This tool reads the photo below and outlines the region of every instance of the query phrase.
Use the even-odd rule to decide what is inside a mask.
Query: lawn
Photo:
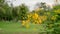
[[[44,26],[47,24],[30,24],[30,28],[28,28],[22,27],[21,23],[19,22],[15,22],[9,21],[11,22],[7,21],[0,21],[0,34],[40,34],[38,33],[45,32],[43,34],[48,31],[51,32],[55,29],[51,29],[49,30]],[[60,20],[59,22],[55,23],[55,26],[59,24],[60,24]]]
[[[0,34],[18,34],[16,33],[21,34],[21,33],[24,34],[32,34],[30,33],[34,34],[33,33],[37,34],[39,32],[45,32],[45,28],[46,27],[42,26],[42,24],[37,25],[39,24],[30,24],[30,28],[26,29],[28,28],[22,27],[22,26],[20,22],[15,22],[3,21],[5,22],[1,21],[0,22]]]

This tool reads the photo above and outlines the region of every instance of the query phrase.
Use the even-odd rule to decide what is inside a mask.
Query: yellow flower
[[[32,19],[37,19],[38,18],[38,14],[36,13],[35,14],[34,13],[32,17],[34,18]]]
[[[35,17],[38,17],[38,14],[35,13]]]
[[[22,21],[22,25],[24,26],[25,25],[25,21]]]
[[[42,20],[39,20],[40,25],[42,22]]]

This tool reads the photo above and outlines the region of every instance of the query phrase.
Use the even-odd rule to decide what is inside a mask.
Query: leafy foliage
[[[19,10],[19,16],[20,20],[26,20],[27,18],[27,12],[29,11],[28,7],[23,4],[20,6],[18,7],[20,7]]]

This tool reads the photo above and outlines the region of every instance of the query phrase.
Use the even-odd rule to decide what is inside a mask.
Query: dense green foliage
[[[17,21],[18,19],[22,20],[27,19],[27,15],[26,15],[29,10],[28,7],[23,4],[17,7],[12,7],[11,5],[11,7],[6,3],[2,2],[1,4],[0,2],[0,20],[10,20],[8,21],[16,19]],[[23,18],[24,18],[25,19],[23,19]]]
[[[22,20],[26,20],[27,18],[27,14],[29,10],[28,7],[23,4],[20,6],[18,7],[20,7],[19,10],[19,15],[18,15],[21,21]]]

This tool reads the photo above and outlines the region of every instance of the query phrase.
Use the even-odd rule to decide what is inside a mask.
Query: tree
[[[4,20],[8,20],[12,18],[10,17],[11,15],[11,7],[8,6],[10,5],[6,4],[8,3],[4,1],[6,0],[0,0],[0,18]]]
[[[46,9],[46,3],[44,2],[39,3],[35,4],[40,8]]]
[[[38,3],[35,5],[39,8],[43,9],[44,11],[48,11],[49,10],[50,11],[51,10],[51,6],[45,3],[46,2],[40,2],[42,3]]]
[[[24,4],[23,4],[19,6],[18,15],[20,20],[23,20],[27,19],[27,14],[29,10],[28,7]]]

